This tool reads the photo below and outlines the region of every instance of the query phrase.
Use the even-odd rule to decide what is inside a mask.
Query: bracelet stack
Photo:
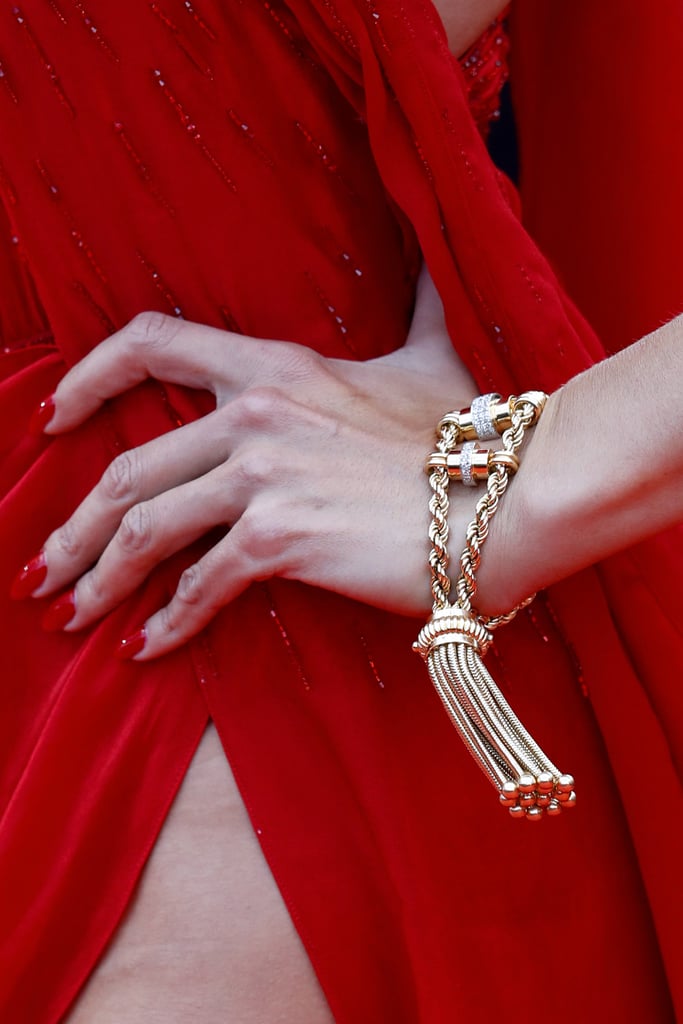
[[[511,477],[519,467],[519,452],[527,431],[536,424],[548,397],[542,392],[532,391],[503,400],[496,394],[479,396],[468,409],[446,414],[437,426],[437,447],[425,463],[431,485],[429,538],[431,546],[429,561],[433,599],[433,614],[421,631],[413,649],[426,661],[431,680],[450,718],[472,756],[499,792],[499,799],[514,819],[539,820],[545,815],[555,816],[575,805],[574,777],[560,773],[516,716],[481,660],[492,642],[494,629],[510,621],[533,597],[506,614],[489,619],[477,614],[472,603],[477,588],[476,575],[490,523]],[[451,582],[448,573],[448,485],[453,479],[469,487],[486,480],[486,491],[476,505],[474,518],[467,528],[465,546],[460,558],[460,574],[455,584],[455,601],[450,602]],[[477,442],[500,438],[501,450],[481,448]]]

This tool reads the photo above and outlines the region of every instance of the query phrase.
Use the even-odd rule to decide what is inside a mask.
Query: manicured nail
[[[29,422],[28,429],[29,433],[35,436],[39,436],[43,434],[45,428],[51,420],[54,414],[55,406],[54,395],[52,394],[44,399],[33,413]]]
[[[58,631],[64,628],[71,620],[74,616],[76,611],[74,590],[71,589],[51,604],[48,608],[42,620],[42,626],[45,631]]]
[[[30,559],[21,569],[14,579],[10,589],[10,597],[15,600],[20,600],[30,596],[44,581],[48,571],[45,553],[41,550],[39,554]]]
[[[132,659],[136,655],[142,651],[146,644],[148,638],[146,628],[144,627],[124,639],[120,643],[115,653],[116,657],[122,660]]]

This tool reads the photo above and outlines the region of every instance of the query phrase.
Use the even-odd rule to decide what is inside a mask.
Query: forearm
[[[634,543],[683,520],[683,430],[680,426],[680,389],[683,378],[683,317],[678,318],[631,347],[576,377],[552,396],[522,456],[522,465],[501,507],[480,572],[482,605],[493,611]]]

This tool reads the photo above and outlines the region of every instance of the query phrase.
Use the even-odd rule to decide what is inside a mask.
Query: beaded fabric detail
[[[482,135],[487,135],[490,122],[500,117],[499,101],[502,88],[509,76],[508,58],[509,48],[509,39],[505,26],[506,11],[498,17],[458,60],[464,77],[466,92],[471,111]]]

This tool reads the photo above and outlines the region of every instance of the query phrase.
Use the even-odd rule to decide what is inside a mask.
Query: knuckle
[[[127,511],[122,520],[117,533],[117,539],[120,546],[125,552],[138,553],[151,546],[152,536],[152,525],[153,517],[149,503],[143,502],[133,506]]]
[[[83,547],[83,543],[77,532],[72,520],[68,520],[54,532],[51,539],[62,554],[70,558],[78,557]]]
[[[136,315],[128,326],[129,340],[135,345],[141,345],[145,347],[162,347],[170,342],[176,334],[180,325],[178,319],[157,311],[145,311]]]
[[[137,450],[133,449],[120,454],[110,463],[103,475],[101,482],[102,489],[106,497],[116,502],[129,500],[133,500],[138,492],[139,482],[141,474],[140,458]]]
[[[250,339],[250,348],[252,356],[253,382],[255,386],[273,383],[276,387],[283,381],[289,384],[306,381],[314,377],[323,364],[323,360],[317,352],[300,344],[283,340],[276,341],[261,339]]]
[[[254,560],[255,556],[255,552],[260,551],[261,528],[256,516],[252,513],[248,514],[245,513],[240,521],[239,538],[239,548],[243,556],[250,560]]]
[[[253,448],[240,454],[235,460],[234,471],[238,481],[238,486],[244,487],[249,492],[259,489],[273,480],[277,474],[278,462],[270,450],[263,448]]]
[[[79,581],[79,587],[92,602],[99,604],[107,595],[107,591],[103,583],[98,564],[96,565]]]
[[[186,605],[197,605],[203,603],[205,596],[205,588],[203,584],[203,575],[200,566],[196,564],[184,570],[180,577],[176,592],[176,597]]]
[[[248,515],[243,516],[240,526],[240,547],[245,558],[257,564],[267,564],[273,568],[278,565],[287,549],[290,539],[290,532],[284,520],[280,517],[276,517],[253,511]]]
[[[294,382],[307,381],[320,372],[323,364],[320,355],[316,352],[300,344],[289,342],[278,342],[277,347],[277,366],[278,376]]]
[[[171,637],[179,631],[181,624],[180,610],[174,601],[162,609],[159,614],[159,619],[161,630],[164,634]]]
[[[282,418],[289,404],[289,400],[278,388],[269,386],[258,386],[246,390],[235,402],[240,420],[249,426],[257,428],[261,427],[269,428],[278,420]]]
[[[187,636],[201,625],[220,604],[219,600],[212,596],[207,581],[206,576],[200,564],[194,564],[184,570],[179,579],[173,600],[160,611],[160,622],[162,631],[169,636]]]

